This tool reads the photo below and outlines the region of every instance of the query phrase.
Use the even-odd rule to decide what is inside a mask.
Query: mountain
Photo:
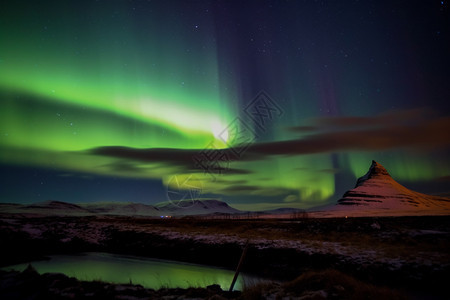
[[[334,209],[337,210],[373,210],[396,211],[421,211],[450,212],[450,199],[448,198],[434,196],[424,194],[410,190],[397,182],[393,179],[385,168],[379,163],[373,161],[367,173],[358,179],[355,188],[346,192],[338,202]]]
[[[82,206],[90,212],[94,214],[113,215],[120,215],[131,216],[135,215],[142,216],[156,216],[160,215],[159,209],[153,206],[139,203],[119,202],[100,202],[98,203],[90,203],[82,204]]]
[[[84,208],[78,205],[64,202],[60,201],[48,200],[49,201],[40,202],[28,205],[21,205],[9,208],[8,212],[19,213],[31,214],[46,215],[88,215],[91,213]]]
[[[156,206],[160,211],[162,215],[170,215],[174,216],[185,215],[196,215],[219,214],[231,214],[240,213],[240,211],[231,207],[225,202],[213,199],[202,199],[200,200],[186,200],[178,202],[165,202],[157,204]]]
[[[213,199],[200,199],[198,200],[186,200],[179,202],[164,202],[153,205],[149,205],[138,203],[121,203],[115,202],[107,203],[92,203],[82,204],[82,207],[94,214],[111,215],[136,216],[173,216],[196,215],[221,214],[230,214],[239,213],[240,211],[230,207],[227,203]]]
[[[40,202],[28,205],[25,206],[24,209],[42,209],[61,210],[71,210],[84,211],[84,209],[78,205],[70,203],[59,201],[51,200],[47,200],[49,201]]]
[[[166,202],[160,203],[154,206],[140,203],[120,202],[105,202],[91,203],[75,204],[58,201],[48,201],[36,203],[28,205],[14,204],[4,204],[0,205],[0,213],[9,213],[45,216],[50,215],[69,216],[105,215],[128,216],[149,216],[153,217],[168,216],[185,216],[202,215],[225,214],[234,214],[242,212],[227,205],[227,203],[213,199],[200,199],[180,202]]]

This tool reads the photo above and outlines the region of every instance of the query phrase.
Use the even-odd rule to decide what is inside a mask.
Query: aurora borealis
[[[0,6],[0,164],[2,172],[1,201],[23,203],[52,199],[69,202],[130,201],[152,204],[166,200],[166,190],[172,176],[189,177],[192,173],[201,183],[203,196],[221,198],[237,208],[248,209],[291,207],[309,207],[333,202],[354,185],[356,178],[364,174],[373,158],[383,164],[396,180],[409,187],[425,193],[449,194],[450,101],[450,23],[448,1],[397,2],[383,1],[233,1],[25,1],[4,1]],[[236,142],[226,129],[237,117],[257,136],[241,156],[230,161],[222,171],[208,174],[194,166],[193,156],[206,149],[230,153]],[[262,129],[244,111],[263,90],[283,112],[268,119]]]

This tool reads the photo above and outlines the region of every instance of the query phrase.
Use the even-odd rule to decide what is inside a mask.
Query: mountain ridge
[[[179,202],[163,202],[153,205],[129,202],[112,202],[80,203],[76,204],[61,201],[49,200],[26,205],[20,204],[5,204],[0,206],[0,212],[43,215],[63,215],[61,216],[75,215],[79,216],[84,215],[106,215],[129,216],[146,216],[150,217],[171,216],[184,216],[222,214],[239,214],[244,212],[231,207],[225,202],[214,199],[196,199],[192,200]]]
[[[338,200],[337,206],[361,206],[365,208],[387,209],[416,209],[425,210],[429,209],[450,208],[450,199],[441,197],[423,194],[409,189],[400,184],[392,178],[386,169],[380,164],[373,160],[367,173],[358,179],[355,188],[345,192],[342,198]]]

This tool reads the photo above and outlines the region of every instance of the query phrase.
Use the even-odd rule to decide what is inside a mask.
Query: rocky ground
[[[419,295],[441,297],[447,296],[446,283],[450,275],[450,217],[359,218],[279,220],[229,220],[181,219],[161,220],[145,218],[115,217],[38,217],[11,215],[3,215],[0,219],[0,236],[2,243],[0,264],[4,266],[34,259],[50,254],[95,251],[130,254],[235,268],[245,243],[249,242],[249,247],[242,271],[283,281],[294,280],[303,274],[332,269],[367,283],[403,291],[408,295]],[[274,284],[256,289],[276,298],[287,287]],[[316,291],[326,291],[313,296],[329,298],[340,291],[336,284],[327,290],[317,287]],[[248,290],[245,297],[250,295]]]

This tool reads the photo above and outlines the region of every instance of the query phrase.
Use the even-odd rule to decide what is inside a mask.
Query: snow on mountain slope
[[[42,202],[35,203],[28,205],[22,205],[14,209],[16,213],[28,213],[44,215],[87,215],[91,213],[84,208],[78,205],[64,202],[60,201],[49,200]]]
[[[369,209],[388,210],[406,210],[411,211],[415,210],[419,211],[436,210],[434,211],[445,210],[450,210],[450,199],[446,198],[428,195],[420,193],[410,190],[398,183],[393,179],[382,165],[372,160],[372,164],[368,172],[357,180],[357,183],[355,188],[346,192],[338,202],[334,209],[341,210],[365,210]]]
[[[239,211],[228,206],[228,204],[222,201],[206,199],[199,200],[187,200],[180,202],[165,202],[154,205],[156,206],[137,203],[100,203],[84,204],[83,206],[91,212],[96,214],[115,215],[140,216],[170,216],[193,215],[200,215],[220,213],[237,213]]]
[[[81,206],[85,208],[91,212],[95,214],[112,215],[125,215],[130,216],[134,215],[145,216],[156,216],[160,215],[159,209],[153,206],[140,203],[118,202],[102,202],[98,203],[91,203],[81,204]]]
[[[74,204],[60,201],[48,200],[49,201],[40,202],[32,204],[25,206],[27,208],[33,208],[52,209],[60,209],[79,210],[84,210],[78,205]]]
[[[195,215],[216,214],[218,213],[231,214],[242,212],[231,207],[225,202],[213,199],[203,199],[199,200],[186,200],[178,202],[165,202],[157,204],[156,207],[160,210],[162,214],[177,216],[182,215]]]

